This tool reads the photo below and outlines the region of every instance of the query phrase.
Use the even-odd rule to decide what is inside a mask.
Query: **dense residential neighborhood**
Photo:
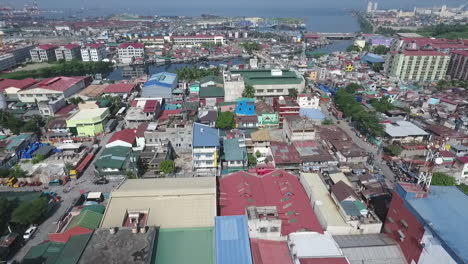
[[[0,75],[0,263],[58,263],[257,264],[467,263],[468,177],[468,37],[433,37],[424,33],[433,18],[448,23],[447,18],[457,19],[456,29],[468,23],[466,7],[416,8],[412,11],[396,10],[379,10],[376,2],[368,1],[367,12],[354,12],[362,31],[339,33],[310,32],[301,18],[223,17],[206,14],[199,17],[118,15],[96,18],[46,19],[34,0],[34,6],[13,11],[6,7],[1,10]],[[347,47],[325,52],[318,51],[338,43],[348,43]]]

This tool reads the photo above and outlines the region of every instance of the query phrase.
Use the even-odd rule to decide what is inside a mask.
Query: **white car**
[[[23,236],[24,240],[29,240],[37,230],[37,226],[32,226],[28,228],[25,232]]]

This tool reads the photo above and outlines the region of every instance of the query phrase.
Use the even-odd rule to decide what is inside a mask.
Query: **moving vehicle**
[[[25,232],[23,236],[24,241],[25,240],[29,240],[34,234],[37,230],[38,227],[36,226],[30,226]]]
[[[51,181],[47,184],[50,186],[60,186],[62,184],[61,180],[57,179]]]

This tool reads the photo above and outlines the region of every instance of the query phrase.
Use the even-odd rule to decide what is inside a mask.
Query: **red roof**
[[[60,116],[62,116],[69,115],[71,111],[72,111],[77,108],[77,106],[72,104],[68,105],[63,107],[55,113],[55,115]]]
[[[338,257],[332,258],[334,257],[331,257],[327,258],[303,258],[299,259],[300,264],[349,264],[349,263],[345,257]]]
[[[467,164],[468,162],[468,156],[464,156],[466,157],[461,157],[457,158],[457,160],[464,164]]]
[[[61,46],[67,49],[72,49],[80,47],[80,45],[76,44],[69,44]]]
[[[134,129],[125,129],[114,133],[110,140],[107,142],[110,143],[118,140],[126,142],[130,144],[132,144],[135,142],[136,138],[136,130]]]
[[[157,100],[147,100],[145,103],[145,105],[143,111],[145,113],[154,113],[156,110],[159,103]]]
[[[58,48],[58,46],[56,45],[46,44],[48,45],[39,45],[36,47],[42,49],[46,50],[54,48],[53,49]]]
[[[120,83],[116,84],[111,84],[106,87],[103,92],[106,93],[129,93],[134,89],[136,85],[135,84],[127,83]]]
[[[301,163],[301,159],[299,154],[294,146],[295,145],[285,143],[283,142],[271,142],[271,146],[270,148],[272,152],[273,157],[275,164],[282,164]]]
[[[130,46],[132,46],[134,48],[144,48],[144,44],[138,43],[123,43],[119,45],[118,48],[123,48],[125,49],[129,47]]]
[[[62,233],[51,233],[48,235],[50,241],[65,243],[69,240],[72,236],[85,234],[92,233],[93,231],[89,229],[80,226],[76,226]]]
[[[219,200],[222,216],[231,215],[244,215],[246,207],[253,205],[256,206],[276,206],[279,218],[282,220],[282,227],[281,234],[285,235],[302,230],[324,233],[310,205],[308,197],[299,181],[297,177],[281,169],[278,169],[274,171],[261,176],[255,176],[246,172],[241,171],[231,174],[220,179],[219,188],[220,197]]]
[[[219,37],[225,37],[221,35],[192,35],[190,36],[173,36],[174,39],[192,38],[208,38],[212,37],[210,38]]]
[[[84,80],[87,77],[69,77],[59,76],[61,77],[57,77],[41,80],[37,85],[37,87],[45,89],[63,92],[71,88],[71,87]]]
[[[447,151],[439,151],[439,156],[447,158],[452,158],[456,157],[455,154],[451,153],[453,152]]]
[[[255,264],[293,264],[290,254],[288,246],[286,241],[278,241],[258,239],[254,239],[250,239],[253,262]]]
[[[135,99],[131,101],[130,106],[132,107],[136,107],[138,104],[138,100],[135,100]]]
[[[434,50],[404,50],[403,53],[406,56],[448,56],[450,55]]]
[[[464,56],[468,56],[468,50],[455,50],[457,51],[452,51],[452,53],[457,54]]]
[[[105,47],[105,45],[101,43],[91,43],[84,45],[89,48],[96,49],[103,47]]]
[[[22,80],[4,79],[0,79],[0,91],[3,92],[6,88],[13,87],[20,89],[20,90],[28,87],[34,84],[39,81],[32,78],[27,78]]]
[[[143,123],[139,124],[136,130],[136,136],[141,138],[144,137],[144,133],[147,129],[148,127],[148,123]]]

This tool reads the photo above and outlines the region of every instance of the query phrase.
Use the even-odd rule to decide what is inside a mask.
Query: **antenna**
[[[443,159],[439,157],[438,149],[434,149],[433,150],[432,145],[428,145],[427,148],[426,160],[426,164],[429,168],[426,170],[420,170],[418,177],[418,179],[417,184],[422,186],[424,190],[429,190],[432,178],[432,173],[434,166],[435,165],[439,165],[443,163]]]

